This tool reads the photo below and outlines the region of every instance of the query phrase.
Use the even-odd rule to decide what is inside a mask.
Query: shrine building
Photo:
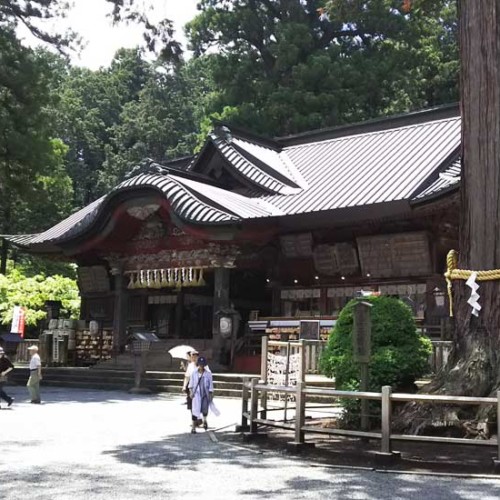
[[[248,337],[264,335],[296,335],[300,319],[319,319],[324,338],[342,307],[360,291],[374,291],[404,299],[422,324],[440,325],[446,314],[444,273],[446,252],[457,247],[460,170],[461,125],[458,106],[446,107],[273,139],[260,137],[230,125],[216,125],[199,154],[160,165],[150,161],[130,173],[128,177],[111,191],[42,233],[6,237],[12,244],[31,253],[77,263],[82,304],[80,320],[98,319],[112,334],[114,356],[124,351],[130,329],[154,330],[166,348],[183,342],[204,348],[214,366],[233,367]]]

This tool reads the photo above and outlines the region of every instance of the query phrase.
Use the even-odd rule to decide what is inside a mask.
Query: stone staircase
[[[108,390],[121,390],[126,391],[134,386],[134,372],[130,370],[91,367],[87,368],[73,367],[45,367],[43,371],[42,386]],[[141,385],[155,393],[169,393],[180,394],[182,388],[184,373],[180,371],[147,371]],[[215,374],[214,379],[215,396],[220,397],[241,397],[243,375],[233,374]],[[29,369],[17,367],[9,376],[9,385],[25,385],[29,376]]]
[[[42,386],[108,390],[121,390],[126,391],[134,386],[134,371],[129,369],[113,369],[109,367],[103,368],[96,366],[92,367],[43,367],[43,377]],[[149,389],[154,393],[164,393],[181,394],[184,372],[179,371],[147,371],[143,380],[142,386]],[[243,377],[256,376],[251,375],[227,373],[214,373],[214,380],[215,397],[228,397],[241,398]],[[27,367],[17,367],[9,376],[9,385],[25,385],[29,376],[29,371]],[[311,375],[306,378],[308,386],[333,388],[333,382],[323,377]],[[325,397],[309,397],[307,401],[325,402]]]
[[[178,370],[182,360],[176,358],[172,358],[168,352],[172,348],[184,343],[178,339],[168,339],[157,342],[151,344],[151,349],[148,354],[147,363],[148,370],[161,371],[174,371]],[[128,351],[108,360],[99,362],[98,367],[104,370],[134,370],[134,355]],[[213,365],[212,356],[212,339],[188,339],[185,343],[196,349],[208,359],[209,365]]]

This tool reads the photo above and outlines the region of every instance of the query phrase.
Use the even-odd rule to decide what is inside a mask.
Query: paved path
[[[190,435],[188,413],[179,396],[134,396],[119,392],[43,388],[44,404],[38,406],[23,402],[26,397],[25,387],[8,388],[17,399],[11,410],[0,410],[1,437],[0,460],[0,499],[5,500],[43,500],[182,499],[190,498],[215,499],[392,499],[471,499],[491,500],[500,498],[500,480],[447,478],[399,474],[387,474],[370,471],[327,468],[269,451],[263,452],[229,441],[224,430]],[[217,402],[222,414],[210,421],[212,428],[236,423],[240,401],[222,399]]]

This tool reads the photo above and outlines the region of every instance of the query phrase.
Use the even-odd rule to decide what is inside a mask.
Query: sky
[[[113,26],[110,18],[105,16],[112,11],[112,5],[102,0],[72,0],[73,6],[65,19],[59,20],[47,29],[63,32],[69,27],[81,36],[85,45],[80,54],[71,54],[71,60],[73,64],[86,67],[93,70],[109,65],[117,49],[121,47],[130,48],[142,44],[142,30],[140,26],[130,25]],[[180,41],[185,48],[185,39],[182,27],[197,14],[196,4],[199,0],[139,0],[138,4],[143,4],[147,8],[151,8],[150,17],[153,21],[165,18],[172,19],[176,30],[176,39]],[[34,46],[40,42],[29,34],[26,29],[20,26],[18,32],[28,45]]]

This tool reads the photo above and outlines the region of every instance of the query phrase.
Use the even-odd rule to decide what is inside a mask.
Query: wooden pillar
[[[280,283],[277,283],[273,282],[272,287],[272,308],[271,315],[274,316],[278,316],[282,315],[281,306],[281,287]]]
[[[212,330],[213,342],[213,358],[216,365],[226,365],[226,349],[231,347],[226,346],[227,342],[220,334],[219,321],[219,316],[217,313],[222,310],[230,308],[230,269],[226,268],[215,268],[214,273],[214,286],[213,309],[213,326]]]
[[[184,300],[184,293],[181,289],[177,296],[177,301],[175,307],[175,319],[174,338],[181,338],[185,337],[185,332],[182,331],[183,322]]]
[[[114,302],[113,325],[113,353],[115,357],[120,353],[126,341],[126,318],[128,295],[126,290],[124,287],[124,278],[122,269],[118,267],[113,267],[111,271],[114,278]]]

